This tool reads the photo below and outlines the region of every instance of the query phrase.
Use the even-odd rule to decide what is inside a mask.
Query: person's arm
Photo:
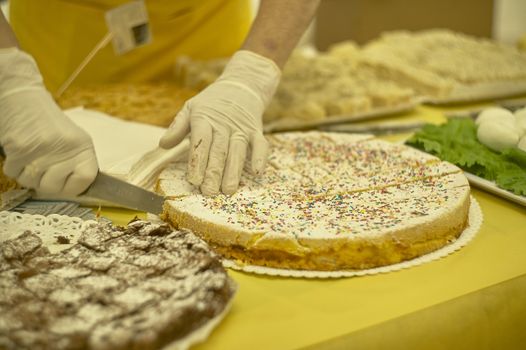
[[[2,11],[0,11],[0,48],[18,47],[18,43],[14,34],[5,17],[4,16]]]
[[[190,133],[190,147],[187,177],[188,181],[201,189],[203,194],[212,195],[220,193],[232,194],[237,190],[246,157],[250,159],[250,169],[255,174],[261,174],[265,169],[269,148],[262,131],[262,115],[277,87],[281,74],[281,69],[313,17],[319,0],[263,0],[250,32],[241,50],[235,53],[218,79],[199,94],[185,103],[172,124],[160,141],[160,147],[169,148],[176,146]]]
[[[319,4],[320,0],[261,0],[260,7],[251,29],[242,47],[243,50],[248,50],[271,59],[282,69],[292,51],[295,47],[308,26],[312,20]]]
[[[46,89],[36,63],[31,56],[18,48],[17,40],[5,18],[0,10],[0,143],[6,156],[3,168],[4,174],[26,187],[42,193],[66,195],[67,196],[76,195],[84,191],[94,179],[98,171],[98,167],[93,145],[90,136],[75,124],[62,112]]]

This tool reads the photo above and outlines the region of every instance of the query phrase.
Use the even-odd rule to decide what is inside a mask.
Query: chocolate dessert
[[[236,289],[234,282],[229,278],[217,257],[204,242],[188,231],[174,231],[167,225],[160,225],[138,220],[132,222],[125,228],[99,223],[90,225],[82,234],[77,244],[56,254],[51,254],[36,234],[28,231],[14,239],[3,242],[0,248],[0,349],[159,349],[190,336],[223,315]]]

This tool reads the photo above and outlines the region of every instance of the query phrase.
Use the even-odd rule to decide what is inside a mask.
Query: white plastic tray
[[[323,119],[310,121],[290,118],[284,118],[268,123],[264,126],[264,130],[266,133],[282,131],[289,131],[313,128],[318,126],[366,120],[388,116],[411,111],[421,103],[421,99],[415,98],[413,101],[393,107],[385,107],[377,108],[364,112],[350,115],[328,116]]]
[[[435,105],[442,105],[462,103],[470,103],[480,101],[499,99],[522,95],[526,93],[526,81],[522,80],[515,81],[508,81],[492,82],[469,85],[458,85],[447,97],[437,98],[430,97],[422,99],[424,103]]]
[[[526,207],[526,197],[515,194],[511,192],[500,188],[493,182],[482,178],[467,172],[464,172],[468,180],[472,185],[482,189],[486,191],[501,197],[519,204]]]

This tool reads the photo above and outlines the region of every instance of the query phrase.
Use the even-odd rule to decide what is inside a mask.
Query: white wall
[[[495,0],[494,8],[493,27],[493,36],[496,40],[513,45],[517,43],[518,39],[526,35],[526,0]]]

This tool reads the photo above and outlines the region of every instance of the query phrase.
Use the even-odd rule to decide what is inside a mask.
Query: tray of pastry
[[[362,121],[363,121],[410,112],[420,104],[416,99],[412,101],[392,107],[381,107],[353,114],[328,116],[322,119],[308,120],[284,117],[271,122],[266,123],[264,126],[265,133],[309,129],[330,126],[337,124]]]
[[[471,85],[460,85],[455,86],[447,97],[436,98],[430,97],[423,98],[424,103],[435,105],[443,105],[459,103],[464,103],[505,98],[509,98],[526,94],[526,80],[519,81],[503,81],[487,83],[482,83]]]
[[[517,48],[485,38],[480,38],[442,29],[433,29],[419,32],[399,31],[385,33],[362,48],[362,59],[364,64],[380,72],[383,77],[391,79],[412,88],[430,104],[450,104],[471,102],[516,96],[526,93],[526,55]]]

